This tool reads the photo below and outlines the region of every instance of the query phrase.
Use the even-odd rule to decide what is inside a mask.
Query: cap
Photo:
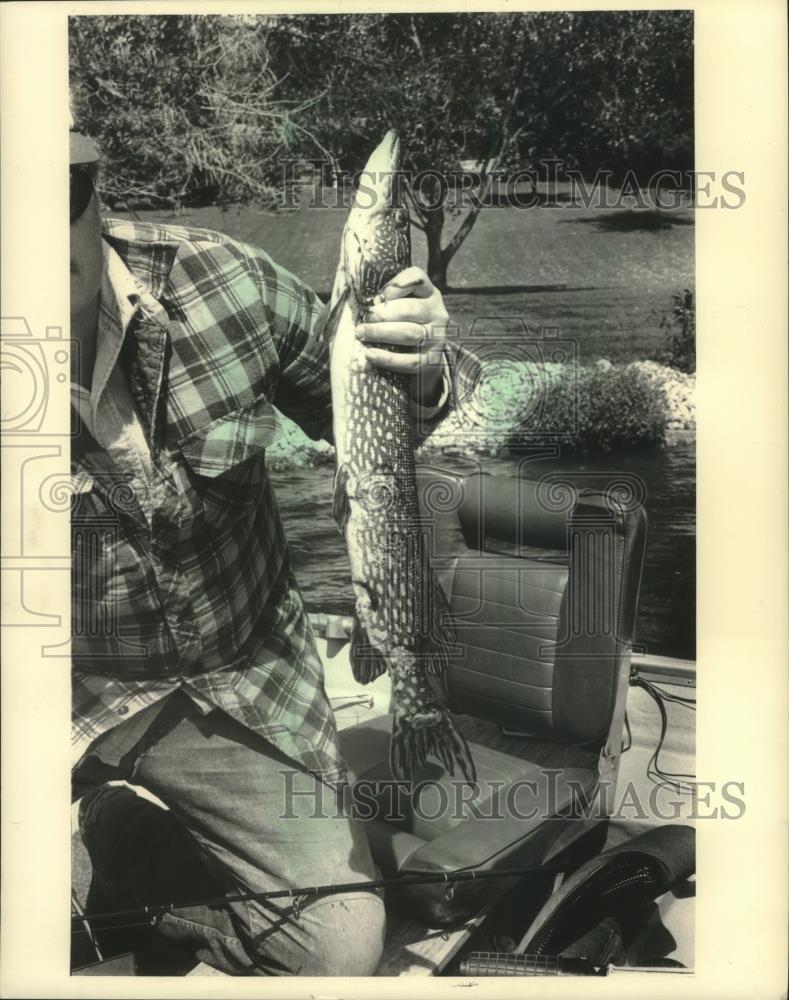
[[[99,160],[99,154],[97,148],[92,140],[85,135],[75,130],[75,125],[73,115],[70,115],[70,130],[69,134],[70,146],[70,165],[92,163]]]
[[[85,164],[98,161],[99,155],[95,145],[92,140],[80,133],[72,131],[70,134],[70,164]]]

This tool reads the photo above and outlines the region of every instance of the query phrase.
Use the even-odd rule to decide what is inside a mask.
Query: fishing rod
[[[599,977],[622,973],[651,974],[673,973],[689,975],[692,971],[681,965],[619,966],[611,964],[597,965],[588,958],[522,953],[473,952],[458,963],[460,976],[480,977],[592,976]]]
[[[86,924],[99,921],[130,921],[129,925],[148,923],[155,925],[165,914],[196,906],[217,907],[239,902],[260,902],[282,899],[291,899],[293,903],[292,915],[298,920],[302,906],[313,897],[368,890],[386,889],[433,884],[446,884],[445,899],[452,900],[456,883],[463,883],[496,879],[516,879],[538,872],[543,873],[561,870],[539,865],[520,868],[504,869],[493,871],[471,869],[442,872],[406,874],[384,879],[360,881],[256,892],[245,892],[199,900],[151,904],[123,910],[89,913],[71,913],[72,923],[81,924],[83,932]]]

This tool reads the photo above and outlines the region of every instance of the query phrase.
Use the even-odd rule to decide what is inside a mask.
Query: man
[[[203,961],[232,974],[369,975],[376,970],[384,937],[384,911],[380,895],[364,890],[324,898],[304,908],[296,920],[289,902],[206,904],[217,897],[321,883],[365,881],[377,877],[363,831],[350,817],[309,818],[316,798],[306,794],[285,804],[281,770],[298,771],[300,790],[336,796],[346,774],[314,640],[290,567],[284,534],[265,469],[264,450],[276,427],[273,404],[315,437],[331,433],[328,349],[317,335],[324,307],[313,293],[261,251],[208,231],[101,220],[95,186],[98,152],[87,136],[71,131],[71,327],[79,351],[72,392],[78,430],[73,443],[73,704],[80,828],[94,869],[87,912],[110,912],[160,902],[191,903],[162,916],[157,932]],[[444,406],[449,388],[448,365],[440,363],[448,317],[440,294],[425,277],[414,295],[391,282],[358,335],[410,351],[368,350],[371,363],[412,375],[415,415],[430,423]],[[137,930],[97,925],[97,938],[106,953],[144,944]],[[119,779],[141,787],[168,808],[115,783]]]

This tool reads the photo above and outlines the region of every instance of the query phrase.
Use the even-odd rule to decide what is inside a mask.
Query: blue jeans
[[[336,794],[264,740],[218,710],[204,716],[184,694],[176,693],[139,743],[114,768],[88,755],[75,772],[75,797],[115,778],[146,788],[168,806],[166,810],[138,796],[98,794],[86,799],[82,829],[95,870],[105,885],[140,904],[179,902],[195,903],[162,916],[158,932],[192,951],[197,959],[233,975],[372,976],[380,959],[384,934],[384,908],[380,894],[366,890],[319,898],[294,911],[292,899],[208,905],[199,901],[247,891],[257,892],[339,882],[362,881],[379,877],[360,823],[342,814]]]

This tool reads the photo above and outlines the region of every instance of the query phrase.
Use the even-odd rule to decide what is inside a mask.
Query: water
[[[695,456],[693,447],[681,446],[668,449],[578,458],[569,457],[529,460],[528,478],[539,478],[547,472],[561,471],[587,486],[597,486],[614,476],[639,476],[646,491],[645,505],[649,519],[649,532],[635,640],[648,653],[695,659],[696,568],[695,537]],[[309,610],[347,615],[352,613],[352,602],[349,567],[344,543],[337,531],[331,515],[333,466],[275,472],[271,474],[289,540],[294,568]],[[513,476],[518,473],[519,461],[515,459],[488,459],[482,465],[490,473]],[[448,468],[459,467],[451,458],[438,463]]]

